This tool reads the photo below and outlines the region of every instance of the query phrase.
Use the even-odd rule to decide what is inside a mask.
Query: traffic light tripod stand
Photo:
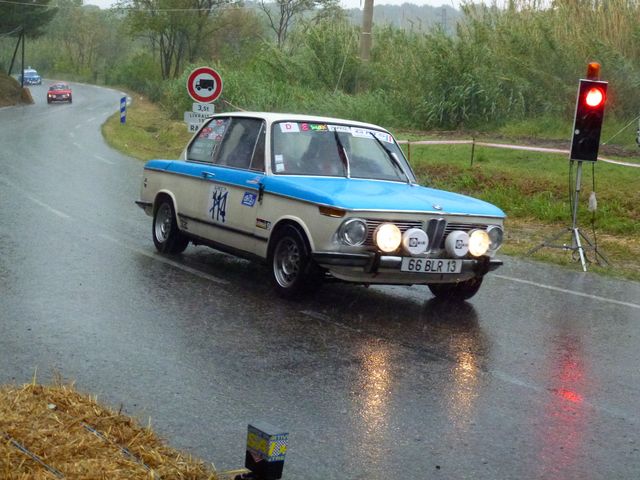
[[[607,266],[610,262],[607,259],[598,249],[597,244],[593,242],[583,233],[579,230],[577,219],[580,189],[581,189],[582,171],[582,161],[577,161],[575,188],[573,192],[572,213],[572,224],[545,240],[540,244],[527,252],[529,256],[544,247],[557,248],[572,251],[574,255],[577,253],[580,259],[583,271],[587,272],[587,258],[585,250],[592,250],[595,254],[595,259],[598,264],[602,260]],[[559,244],[555,243],[568,234],[570,234],[571,243],[565,243]],[[570,164],[573,164],[573,159]]]

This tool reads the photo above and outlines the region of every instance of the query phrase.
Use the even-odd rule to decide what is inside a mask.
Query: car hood
[[[272,176],[263,178],[266,193],[271,192],[302,200],[349,210],[379,211],[428,212],[443,214],[458,214],[500,217],[505,217],[504,211],[487,202],[463,195],[413,184],[376,180],[338,178],[291,176]]]
[[[48,93],[51,94],[67,94],[71,93],[71,90],[49,90]]]

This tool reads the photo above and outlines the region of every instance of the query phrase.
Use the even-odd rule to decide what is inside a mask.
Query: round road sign
[[[199,67],[192,71],[187,78],[187,90],[190,96],[194,101],[202,103],[210,103],[216,100],[222,92],[222,80],[219,74],[211,68],[207,67]]]

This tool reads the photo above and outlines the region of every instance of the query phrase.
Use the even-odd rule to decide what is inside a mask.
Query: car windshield
[[[69,89],[68,85],[64,84],[53,84],[55,85],[51,85],[49,88],[50,91],[57,90],[67,90]]]
[[[33,70],[25,70],[25,76],[36,76],[38,75],[37,71]]]
[[[348,176],[354,178],[361,178],[409,182],[414,182],[415,178],[404,156],[391,135],[382,131],[345,125],[307,122],[278,122],[273,125],[272,170],[275,174],[290,175]]]

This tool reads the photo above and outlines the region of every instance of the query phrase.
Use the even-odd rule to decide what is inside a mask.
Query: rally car
[[[24,85],[41,85],[42,81],[41,77],[36,70],[31,68],[28,68],[23,71],[24,75],[24,81],[22,81],[22,75],[18,75],[18,81]]]
[[[49,104],[53,102],[65,102],[72,103],[72,91],[69,85],[60,81],[49,86],[47,93],[47,101]]]
[[[152,219],[152,239],[158,251],[168,254],[182,253],[190,242],[267,263],[275,290],[284,297],[294,297],[329,279],[364,284],[425,284],[435,296],[456,300],[468,299],[478,291],[485,275],[503,263],[494,257],[502,243],[505,214],[496,206],[474,198],[419,185],[415,175],[394,137],[383,127],[342,119],[289,114],[236,112],[215,115],[203,124],[177,160],[159,159],[148,161],[144,167],[138,204]]]

